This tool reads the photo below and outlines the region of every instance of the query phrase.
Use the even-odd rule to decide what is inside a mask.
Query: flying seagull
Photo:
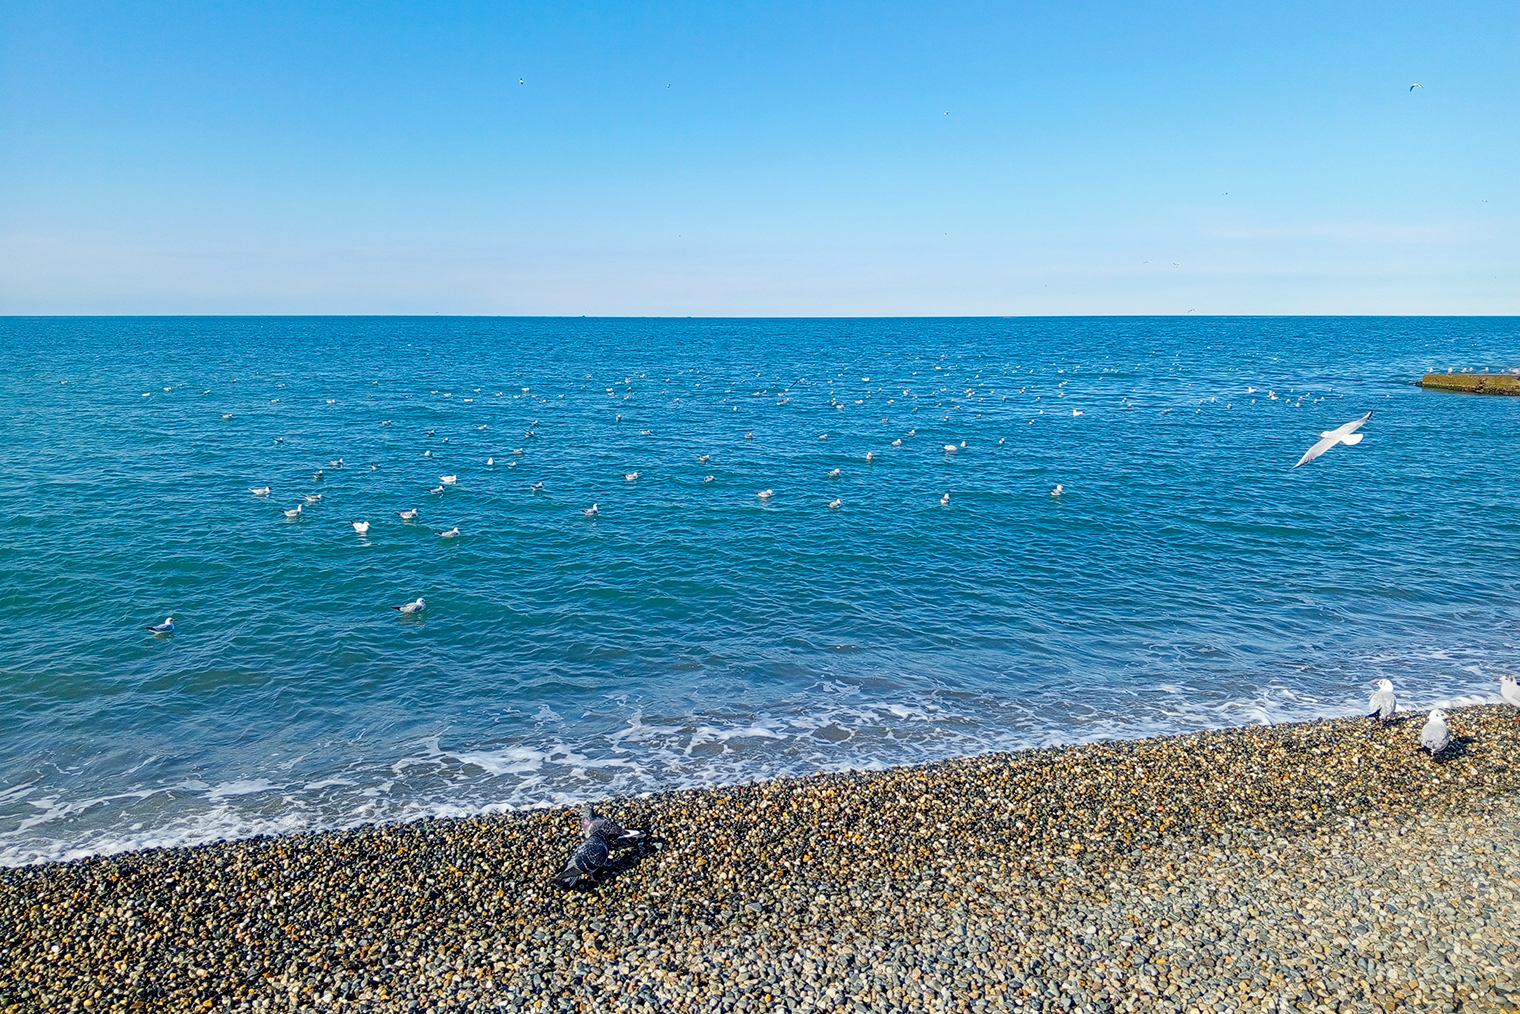
[[[158,635],[163,635],[172,634],[174,628],[173,617],[169,616],[160,624],[147,626],[146,629]]]
[[[412,615],[421,612],[425,607],[425,598],[419,597],[418,599],[400,606],[393,606],[401,615]]]
[[[1412,92],[1415,88],[1419,88],[1423,90],[1423,85],[1419,83],[1412,83],[1409,87],[1409,91]]]
[[[1428,719],[1421,732],[1420,745],[1421,749],[1428,751],[1433,758],[1437,757],[1450,745],[1450,734],[1446,722],[1446,713],[1439,709],[1435,709],[1430,712]]]
[[[1370,419],[1371,411],[1332,430],[1323,431],[1320,435],[1321,439],[1310,447],[1299,461],[1293,467],[1298,467],[1315,459],[1337,444],[1356,445],[1363,439],[1364,434],[1355,432]]]
[[[1375,682],[1377,688],[1370,697],[1368,706],[1371,710],[1368,716],[1385,724],[1392,719],[1396,711],[1396,699],[1391,681],[1385,678]]]

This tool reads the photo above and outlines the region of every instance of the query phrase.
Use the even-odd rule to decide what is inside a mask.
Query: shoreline
[[[627,855],[601,885],[565,892],[546,886],[579,837],[574,811],[562,808],[268,837],[0,869],[0,1010],[970,1010],[1281,1010],[1520,1010],[1520,908],[1520,761],[1520,726],[1511,707],[1486,705],[1452,711],[1453,747],[1440,763],[1417,751],[1420,714],[1384,728],[1356,718],[984,755],[883,771],[828,774],[609,801],[602,810],[627,826],[650,827],[658,841]]]

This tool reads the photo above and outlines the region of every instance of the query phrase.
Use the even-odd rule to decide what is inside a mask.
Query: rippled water
[[[1425,393],[1410,383],[1427,369],[1520,365],[1520,321],[1510,319],[707,320],[140,318],[6,320],[0,538],[0,864],[133,847],[531,805],[825,769],[874,767],[991,750],[1356,712],[1375,677],[1392,677],[1409,705],[1492,695],[1494,674],[1513,662],[1520,562],[1520,400]],[[1371,410],[1364,442],[1291,469],[1318,432]],[[420,595],[428,608],[413,618],[391,608]],[[173,613],[172,637],[143,629]],[[320,493],[296,521],[280,513]]]

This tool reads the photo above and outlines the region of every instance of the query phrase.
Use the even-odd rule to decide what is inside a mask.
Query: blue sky
[[[1520,313],[1520,5],[1494,4],[978,4],[42,3],[0,5],[0,313],[431,313],[719,315],[1197,313]]]

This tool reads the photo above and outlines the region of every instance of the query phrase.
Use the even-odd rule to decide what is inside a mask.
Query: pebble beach
[[[1453,747],[1437,762],[1416,751],[1421,715],[1384,726],[1352,718],[997,754],[887,771],[833,774],[603,801],[601,811],[627,826],[650,828],[651,843],[626,852],[600,883],[562,892],[546,885],[579,839],[576,811],[565,808],[254,839],[0,870],[0,1011],[973,1011],[1520,1011],[1520,726],[1511,707],[1477,706],[1452,711]]]

